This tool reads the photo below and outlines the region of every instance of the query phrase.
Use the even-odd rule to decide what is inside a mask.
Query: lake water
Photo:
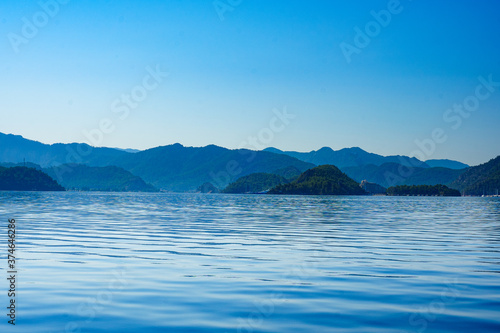
[[[376,197],[321,197],[246,195],[67,193],[0,192],[0,250],[0,332],[383,332],[500,332],[500,198]],[[17,269],[16,327],[7,324],[7,218],[15,218],[17,222]]]

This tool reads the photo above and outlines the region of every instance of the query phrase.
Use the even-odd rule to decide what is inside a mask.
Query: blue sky
[[[393,1],[261,1],[257,0],[185,1],[69,1],[44,0],[38,1],[3,1],[0,5],[0,132],[17,134],[46,143],[65,142],[87,142],[100,146],[144,149],[178,142],[188,146],[218,145],[235,149],[254,137],[261,147],[272,146],[286,150],[307,151],[327,146],[337,149],[356,146],[381,155],[414,155],[425,158],[450,158],[473,164],[482,163],[500,154],[500,84],[479,88],[481,99],[475,98],[480,76],[487,81],[500,82],[500,3],[493,1],[460,1],[401,0],[398,5]],[[276,110],[296,116],[278,131],[268,132]],[[452,107],[470,101],[471,112],[456,113]],[[372,13],[390,13],[390,19],[378,24]],[[340,45],[357,47],[357,52],[346,57]],[[147,76],[156,70],[169,73],[156,81]],[[122,97],[134,93],[131,104],[124,104]],[[367,36],[358,43],[356,26]],[[439,136],[432,137],[437,128]]]

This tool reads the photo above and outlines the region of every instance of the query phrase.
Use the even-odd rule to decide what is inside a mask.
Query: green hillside
[[[254,173],[271,173],[275,170],[292,166],[303,171],[315,166],[291,157],[283,155],[260,151],[252,151],[244,149],[232,150],[212,145],[204,147],[185,147],[179,144],[166,146],[159,147],[123,156],[115,160],[112,164],[119,166],[142,178],[146,181],[161,189],[180,192],[189,191],[194,191],[202,184],[210,182],[218,188],[224,188],[230,183],[241,177]]]
[[[53,179],[42,171],[33,168],[21,167],[12,167],[10,168],[0,167],[0,190],[3,191],[62,191],[66,190]]]
[[[300,175],[298,179],[292,183],[280,185],[274,188],[269,191],[270,194],[290,194],[313,195],[361,195],[366,193],[359,185],[358,183],[350,178],[336,167],[331,165],[323,165],[306,171]]]
[[[289,182],[290,182],[297,179],[301,174],[302,173],[297,167],[293,166],[287,166],[289,167],[281,168],[270,173],[277,175],[278,175],[284,178]]]
[[[462,174],[467,170],[465,169],[453,169],[441,167],[433,167],[427,169],[421,170],[418,172],[416,172],[407,178],[404,183],[406,185],[429,185],[448,184],[455,180]]]
[[[316,165],[334,165],[340,168],[360,166],[371,164],[376,165],[381,165],[385,163],[396,163],[408,166],[417,166],[425,168],[430,167],[426,164],[413,157],[412,158],[405,156],[383,156],[376,154],[367,152],[358,147],[346,148],[336,151],[329,147],[324,147],[316,151],[305,152],[287,151],[283,151],[270,147],[265,149],[265,151],[291,156],[303,161],[315,164]]]
[[[225,193],[257,193],[269,190],[274,187],[283,184],[288,183],[287,179],[278,175],[274,174],[262,173],[256,173],[250,175],[239,178],[238,180],[228,185],[222,192]]]
[[[432,159],[430,160],[426,160],[425,163],[430,167],[440,167],[459,170],[460,169],[464,169],[470,167],[470,166],[464,163],[457,161],[446,159]]]
[[[358,167],[351,167],[343,168],[342,171],[355,180],[360,182],[363,180],[379,184],[386,187],[401,185],[426,185],[449,184],[466,171],[466,169],[459,169],[461,170],[439,167],[426,168],[416,167],[409,167],[394,163],[386,163],[379,166],[371,164]]]
[[[140,178],[121,168],[115,166],[99,167],[90,167],[85,165],[73,164],[67,164],[61,166],[44,169],[44,171],[58,181],[65,187],[72,190],[93,191],[136,192],[153,192],[158,190],[151,185],[146,183]]]
[[[451,187],[463,191],[465,195],[492,195],[497,194],[497,191],[500,190],[500,155],[486,163],[476,166],[470,168],[449,185]]]
[[[404,185],[387,188],[387,195],[394,196],[461,196],[460,192],[454,189],[451,189],[444,185],[438,184],[440,185],[429,186],[431,185],[414,185],[412,186]]]

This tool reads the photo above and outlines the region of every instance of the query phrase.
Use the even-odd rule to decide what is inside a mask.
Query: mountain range
[[[464,195],[498,195],[500,188],[500,156],[497,157],[485,163],[474,167],[469,168],[450,184],[450,187],[460,190]]]
[[[0,162],[17,163],[30,162],[39,165],[44,168],[58,165],[75,163],[80,164],[86,164],[94,166],[104,166],[118,157],[131,154],[122,150],[110,148],[94,148],[86,144],[80,143],[63,144],[59,143],[50,145],[23,138],[22,136],[9,134],[0,133]]]
[[[354,167],[345,167],[340,169],[348,175],[348,176],[359,182],[366,180],[369,182],[376,183],[387,188],[388,187],[400,185],[426,185],[449,184],[467,170],[465,169],[454,169],[439,167],[426,168],[422,167],[403,167],[399,164],[395,163],[385,163],[379,166],[371,164]]]
[[[202,147],[186,147],[179,144],[168,145],[140,151],[130,149],[98,148],[78,143],[49,145],[26,139],[18,135],[0,133],[0,163],[5,166],[21,163],[41,169],[52,175],[59,183],[68,188],[82,189],[89,188],[90,183],[100,184],[96,189],[109,188],[113,190],[152,190],[157,189],[176,192],[195,191],[203,184],[210,183],[220,190],[241,177],[257,173],[275,174],[292,180],[305,171],[320,165],[334,165],[351,178],[358,182],[364,180],[386,187],[401,185],[429,185],[444,184],[460,190],[468,189],[475,194],[481,194],[472,188],[479,182],[483,182],[482,189],[496,190],[496,183],[489,178],[496,177],[495,167],[500,161],[495,159],[487,166],[470,168],[466,164],[451,160],[433,160],[421,161],[413,157],[403,156],[383,156],[365,151],[357,147],[335,150],[325,147],[316,151],[306,152],[282,151],[275,148],[268,148],[262,151],[255,151],[244,149],[229,149],[213,145]],[[109,185],[98,181],[99,177],[111,177],[111,175],[118,175]]]
[[[149,184],[139,177],[134,175],[128,171],[116,166],[96,167],[91,167],[86,165],[76,164],[64,164],[64,165],[47,168],[41,170],[57,181],[64,187],[69,190],[90,191],[103,191],[126,192],[158,192],[156,188]],[[64,175],[60,176],[61,172]]]
[[[269,146],[265,151],[291,156],[303,161],[318,165],[334,165],[341,169],[348,167],[357,167],[367,165],[374,165],[379,166],[386,163],[396,163],[404,166],[425,168],[434,167],[442,167],[454,169],[460,169],[467,168],[469,165],[456,161],[441,159],[430,160],[423,162],[413,157],[397,155],[393,156],[383,156],[376,154],[367,152],[358,147],[346,148],[336,151],[328,147],[324,147],[316,151],[307,152],[283,151]]]
[[[70,174],[70,168],[62,168],[61,165],[84,164],[91,167],[117,166],[141,178],[146,182],[162,190],[179,192],[194,191],[203,183],[210,182],[220,189],[224,188],[230,183],[242,176],[260,172],[272,172],[276,170],[293,167],[302,172],[315,166],[289,156],[262,151],[253,151],[245,149],[232,150],[212,145],[198,148],[192,147],[185,147],[179,144],[158,147],[142,151],[132,152],[110,148],[94,148],[88,145],[75,143],[49,145],[26,139],[20,136],[0,134],[0,162],[9,163],[23,163],[24,161],[37,164],[43,168],[58,167],[56,177],[60,183],[65,183],[64,177]]]
[[[225,193],[259,193],[264,192],[275,187],[279,185],[285,184],[289,182],[286,178],[275,174],[261,173],[257,173],[242,177],[227,186],[222,192]]]

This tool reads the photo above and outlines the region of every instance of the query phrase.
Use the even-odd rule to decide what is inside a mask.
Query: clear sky
[[[178,142],[188,146],[220,145],[228,148],[273,146],[285,150],[310,151],[326,146],[336,149],[358,146],[368,151],[384,155],[415,155],[427,158],[449,158],[472,164],[482,163],[500,154],[500,2],[491,0],[468,1],[456,0],[348,1],[187,0],[113,1],[44,0],[40,1],[7,0],[0,2],[0,132],[17,134],[46,143],[65,142],[87,142],[100,146],[144,149]],[[293,114],[294,118],[276,122],[273,110]]]

